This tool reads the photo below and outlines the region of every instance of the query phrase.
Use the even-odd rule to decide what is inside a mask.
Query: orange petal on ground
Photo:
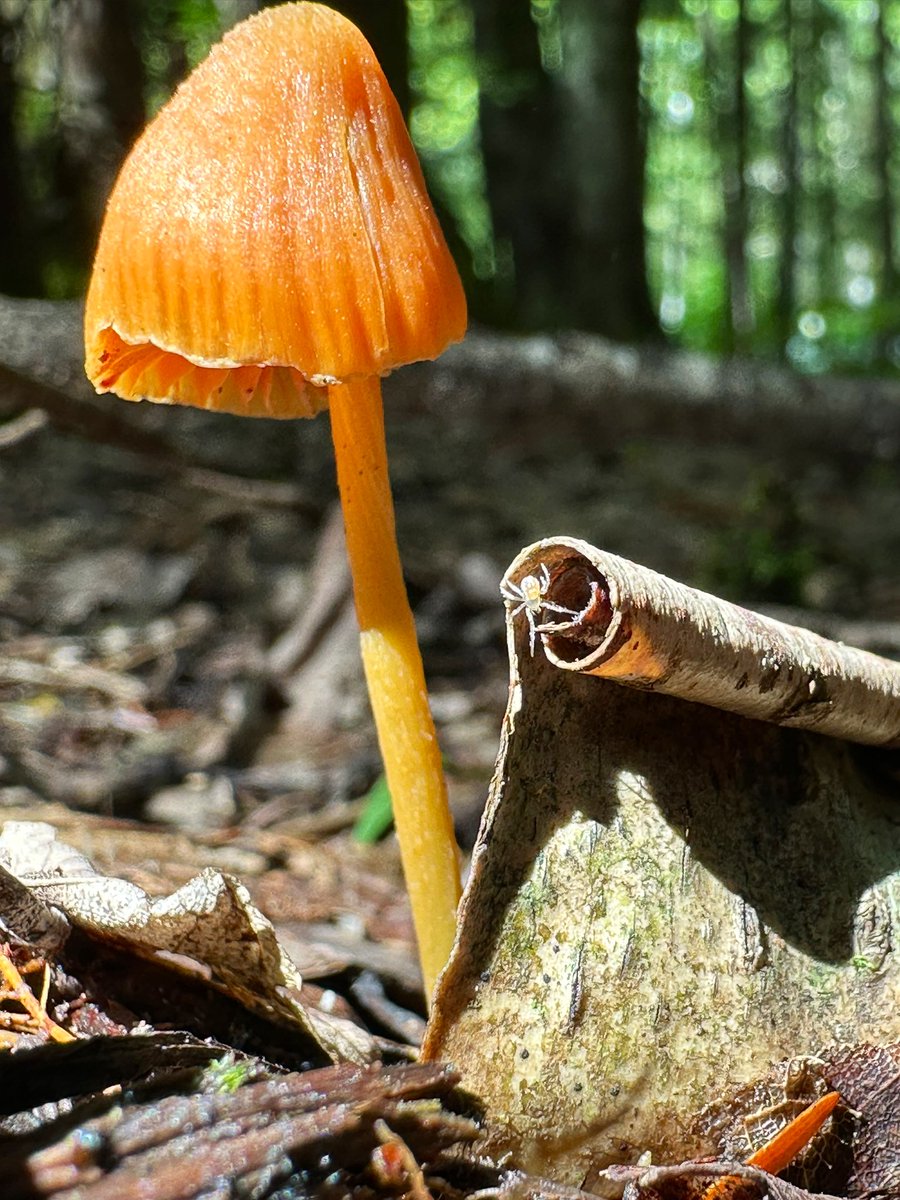
[[[832,1091],[819,1098],[783,1128],[746,1160],[747,1164],[757,1167],[775,1176],[785,1170],[821,1129],[836,1107],[840,1099],[840,1093]],[[722,1200],[738,1180],[736,1176],[723,1176],[707,1188],[701,1200]]]

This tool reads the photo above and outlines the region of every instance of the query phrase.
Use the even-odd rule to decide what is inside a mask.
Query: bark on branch
[[[745,716],[874,745],[894,746],[900,743],[900,664],[750,611],[677,582],[571,537],[544,539],[521,552],[506,577],[519,584],[528,576],[538,580],[545,568],[549,579],[541,599],[576,614],[567,619],[547,608],[550,620],[536,628],[543,632],[547,658],[557,666],[716,707]]]
[[[827,1046],[897,1041],[897,918],[900,882],[896,789],[876,768],[884,753],[755,718],[770,703],[760,659],[773,651],[787,677],[841,660],[844,650],[726,605],[569,539],[535,545],[515,561],[507,576],[533,602],[509,620],[510,690],[497,765],[460,910],[456,945],[436,991],[422,1057],[452,1061],[485,1109],[488,1154],[508,1153],[522,1167],[577,1185],[592,1169],[650,1152],[655,1163],[718,1153],[719,1132],[708,1115],[768,1077],[785,1096],[785,1061],[827,1057]],[[885,670],[884,709],[873,684],[870,716],[857,677],[849,686],[848,712],[836,701],[832,733],[860,718],[864,741],[897,734],[900,667],[873,659],[868,665]],[[569,631],[601,640],[573,662],[562,662],[563,629],[550,634],[551,662],[532,641],[527,617],[544,620],[543,600],[575,608],[580,587],[593,603]],[[621,653],[637,687],[583,673],[616,662]],[[739,716],[733,712],[744,690],[756,699]],[[846,650],[849,676],[864,657]],[[614,631],[630,628],[634,635],[617,646]],[[604,595],[589,585],[605,577]],[[781,671],[770,682],[777,698]]]

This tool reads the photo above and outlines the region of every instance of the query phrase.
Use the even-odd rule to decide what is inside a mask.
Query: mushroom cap
[[[382,375],[405,362],[434,358],[465,332],[466,312],[461,282],[428,199],[420,168],[396,101],[364,36],[343,15],[316,3],[290,3],[262,11],[234,28],[186,80],[141,135],[125,162],[109,199],[88,294],[85,317],[86,372],[98,391],[262,416],[314,415],[327,401],[326,385],[356,376]]]

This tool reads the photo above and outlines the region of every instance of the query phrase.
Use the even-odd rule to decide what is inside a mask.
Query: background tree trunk
[[[894,132],[891,108],[892,94],[890,75],[892,51],[885,23],[884,5],[880,4],[877,9],[876,50],[873,63],[875,94],[875,167],[880,187],[877,208],[881,261],[881,292],[885,297],[895,297],[898,293],[898,277],[895,253],[894,213],[892,179],[892,151]]]
[[[745,79],[749,54],[750,27],[747,20],[746,0],[739,0],[733,45],[731,101],[727,119],[722,121],[721,142],[724,150],[727,146],[730,160],[726,165],[724,175],[725,228],[724,233],[728,279],[728,309],[731,347],[741,352],[746,352],[754,321],[746,255],[747,221],[746,152],[747,129]]]
[[[40,275],[32,246],[33,230],[26,208],[20,156],[15,129],[16,82],[14,68],[16,53],[21,36],[20,22],[0,12],[0,160],[3,164],[3,185],[0,189],[0,290],[23,297],[40,291]]]
[[[897,231],[892,199],[896,52],[890,37],[900,0],[869,5],[773,0],[773,13],[741,0],[729,7],[669,0],[335,0],[369,38],[407,115],[414,95],[417,137],[448,240],[459,261],[475,320],[519,331],[579,328],[622,340],[640,340],[658,332],[649,288],[663,303],[666,333],[692,348],[779,353],[794,334],[800,308],[822,308],[822,333],[793,344],[809,370],[896,366]],[[273,0],[6,0],[0,14],[0,146],[5,165],[0,208],[0,286],[11,292],[74,296],[84,287],[99,215],[117,164],[145,120],[223,30]],[[864,291],[846,291],[855,272]]]
[[[141,0],[66,0],[58,5],[59,35],[59,137],[56,176],[57,193],[68,202],[59,212],[55,232],[60,254],[82,261],[90,257],[109,190],[123,156],[140,132],[145,120],[144,93],[145,76],[136,32],[142,12]]]
[[[492,322],[500,326],[535,329],[560,323],[563,304],[559,260],[568,235],[564,178],[566,166],[557,135],[557,97],[549,75],[542,67],[538,34],[526,3],[512,6],[479,0],[474,6],[476,48],[481,69],[480,126],[482,151],[489,166],[487,185],[499,270],[492,285],[484,287],[485,303]],[[534,147],[540,147],[540,164],[536,170]]]
[[[797,16],[798,0],[784,0],[785,39],[789,55],[789,83],[785,97],[782,130],[781,167],[783,176],[781,214],[781,257],[778,290],[776,298],[776,325],[782,353],[791,334],[796,303],[796,247],[800,193],[802,185],[799,172],[799,148],[798,75],[800,40]]]
[[[656,322],[646,285],[643,210],[644,147],[639,114],[639,64],[638,25],[641,5],[635,0],[609,0],[598,6],[595,0],[560,0],[563,51],[561,72],[557,78],[560,96],[560,139],[566,154],[567,176],[561,180],[560,202],[571,228],[557,287],[570,325],[624,340],[640,339],[656,332]]]
[[[811,17],[811,33],[814,49],[811,65],[814,81],[815,111],[812,118],[812,135],[810,141],[811,174],[814,181],[812,197],[817,249],[816,272],[819,304],[829,304],[835,297],[839,287],[837,267],[838,241],[838,190],[837,172],[827,152],[827,124],[822,111],[822,101],[832,84],[830,64],[826,47],[837,32],[832,12],[821,5],[815,5]]]

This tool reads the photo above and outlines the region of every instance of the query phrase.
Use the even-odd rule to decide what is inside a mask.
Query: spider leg
[[[522,600],[516,607],[509,612],[509,619],[514,620],[519,613],[524,610],[529,627],[529,637],[531,654],[534,655],[536,632],[536,625],[534,613],[526,600]]]
[[[573,616],[577,616],[580,615],[578,611],[556,604],[556,603],[544,600],[540,606],[544,609],[549,609],[553,611]]]
[[[513,602],[520,600],[524,601],[524,594],[520,586],[512,581],[504,580],[500,586],[500,592],[502,597],[506,600]]]
[[[527,601],[522,600],[517,606],[510,611],[509,616],[510,619],[514,619],[523,610],[530,611],[528,610]],[[507,597],[507,602],[514,603],[515,597]]]
[[[525,609],[529,627],[530,654],[534,655],[535,650],[537,627],[534,612],[526,605],[522,605]]]
[[[536,631],[540,633],[554,633],[573,628],[581,624],[584,612],[577,612],[552,603],[545,603],[543,607],[572,617],[572,620],[561,622],[544,622],[536,627]]]
[[[540,633],[552,633],[573,628],[581,623],[576,620],[562,622],[546,622],[536,626],[536,631]]]

